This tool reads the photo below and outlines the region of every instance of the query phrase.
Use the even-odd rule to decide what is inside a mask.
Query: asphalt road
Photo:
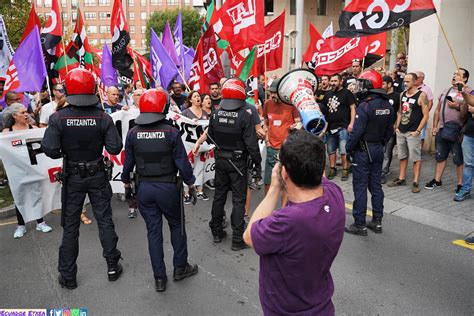
[[[196,207],[186,207],[188,240],[189,262],[199,264],[200,271],[196,276],[176,283],[172,281],[172,250],[169,240],[169,231],[165,223],[165,253],[169,279],[167,292],[156,293],[148,252],[145,225],[141,217],[132,220],[128,219],[126,203],[113,199],[114,218],[119,239],[119,247],[123,255],[124,274],[116,283],[107,282],[105,261],[102,256],[96,223],[88,226],[81,225],[80,248],[78,263],[78,288],[73,291],[62,289],[57,282],[57,257],[62,232],[59,215],[49,214],[45,220],[55,228],[53,232],[44,234],[34,230],[34,223],[28,223],[28,233],[21,239],[13,240],[14,218],[0,222],[0,308],[87,308],[90,315],[260,315],[261,311],[258,295],[258,258],[251,248],[237,253],[230,250],[230,238],[220,244],[214,245],[208,226],[212,200],[198,202]],[[384,222],[384,233],[378,236],[370,232],[368,237],[345,235],[343,243],[332,269],[335,286],[334,303],[338,315],[474,315],[474,251],[451,244],[452,241],[464,237],[409,221],[392,215],[386,215]],[[261,199],[262,191],[254,192],[253,206]],[[351,223],[353,219],[348,214],[346,222]],[[230,211],[230,200],[227,205]]]

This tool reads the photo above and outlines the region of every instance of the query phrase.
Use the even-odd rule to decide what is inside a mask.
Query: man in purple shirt
[[[291,314],[320,315],[335,315],[335,310],[331,300],[334,290],[334,286],[330,271],[331,265],[337,254],[343,238],[345,219],[345,210],[344,199],[341,189],[335,184],[323,177],[325,162],[325,146],[318,137],[301,130],[291,132],[281,147],[278,162],[273,169],[271,185],[266,196],[253,213],[243,237],[245,242],[254,249],[260,257],[259,293],[264,315],[287,315]],[[285,207],[275,210],[276,205],[283,190],[287,193],[288,202]]]

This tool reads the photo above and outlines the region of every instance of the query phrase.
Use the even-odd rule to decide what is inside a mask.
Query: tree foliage
[[[181,9],[183,34],[183,42],[186,46],[195,48],[196,47],[201,36],[202,17],[200,16],[198,12],[192,9]],[[166,21],[168,21],[172,31],[173,31],[178,13],[178,9],[172,10],[166,9],[168,10],[154,12],[150,17],[147,23],[146,37],[148,47],[150,42],[150,29],[152,28],[158,36],[163,32]]]
[[[2,15],[5,22],[8,35],[10,41],[12,45],[16,50],[17,45],[18,46],[28,19],[30,9],[32,5],[26,0],[16,0],[13,2],[10,0],[0,0],[0,14]]]

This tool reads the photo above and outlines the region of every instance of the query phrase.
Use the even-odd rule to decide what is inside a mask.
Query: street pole
[[[303,50],[303,37],[304,31],[303,33],[304,11],[304,0],[296,0],[296,27],[297,35],[295,41],[296,39],[296,45],[295,66],[296,68],[301,67],[302,56]]]

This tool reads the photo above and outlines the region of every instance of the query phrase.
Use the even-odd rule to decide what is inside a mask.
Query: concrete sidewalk
[[[474,199],[468,199],[462,202],[456,202],[453,200],[454,194],[457,184],[457,179],[454,165],[450,156],[442,180],[442,187],[431,190],[424,189],[425,184],[434,178],[435,168],[436,162],[433,154],[423,153],[423,161],[421,169],[420,184],[421,192],[416,194],[411,192],[411,186],[413,179],[413,164],[409,162],[407,173],[406,186],[391,188],[384,184],[383,188],[385,195],[385,207],[384,211],[419,223],[466,236],[474,232]],[[352,203],[354,197],[352,183],[352,176],[346,181],[340,181],[341,170],[338,165],[338,175],[334,180],[344,191],[346,202]],[[390,169],[391,173],[387,178],[387,184],[398,177],[399,173],[399,161],[395,151]],[[370,192],[368,197],[369,209],[370,207]]]

